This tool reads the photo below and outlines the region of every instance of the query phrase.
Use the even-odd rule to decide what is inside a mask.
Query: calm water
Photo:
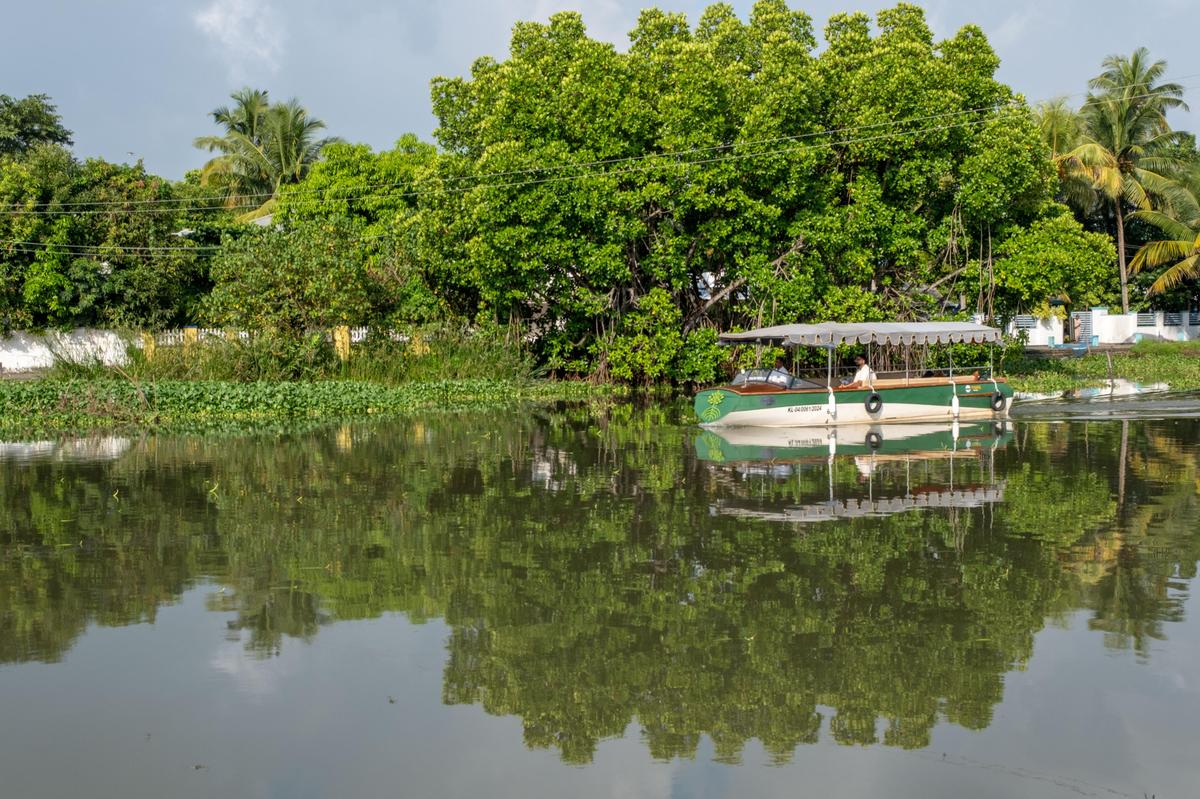
[[[166,436],[0,444],[0,795],[15,797],[738,796],[1195,797],[1200,790],[1200,601],[1192,593],[1200,552],[1200,419],[1043,422],[843,431],[832,445],[820,434],[706,433],[677,423],[672,411],[616,407],[352,426],[279,436]]]

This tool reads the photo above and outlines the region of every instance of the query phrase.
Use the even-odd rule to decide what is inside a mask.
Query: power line
[[[648,172],[663,168],[685,166],[696,166],[836,147],[970,127],[985,124],[998,117],[988,116],[960,123],[911,129],[892,133],[748,153],[734,153],[702,159],[678,160],[677,156],[689,153],[711,152],[748,146],[747,142],[659,154],[615,160],[611,163],[628,163],[651,160],[663,160],[661,165],[602,171],[584,171],[570,175],[500,183],[486,183],[486,179],[507,174],[501,172],[457,178],[440,179],[439,184],[478,181],[467,187],[432,189],[395,193],[340,194],[306,201],[321,204],[373,198],[404,199],[433,194],[460,193],[489,188],[509,188]],[[199,208],[129,208],[121,213],[173,213],[201,210],[227,210],[258,206],[253,204],[201,207]],[[66,212],[56,210],[21,209],[7,212],[14,216],[37,215],[60,215]],[[581,168],[575,164],[524,170],[513,170],[512,175]],[[960,116],[974,111],[931,116],[930,119]],[[75,215],[101,213],[108,211],[85,210],[75,212]],[[770,141],[793,141],[802,137],[781,137]],[[412,181],[405,183],[388,184],[394,186],[419,185]],[[863,129],[883,127],[884,123],[859,127]],[[328,188],[304,192],[329,192]],[[118,201],[107,205],[125,205]],[[1009,106],[1014,114],[1020,110]],[[891,127],[899,123],[886,123]],[[809,137],[821,134],[804,134]]]
[[[151,246],[108,244],[104,245],[81,245],[64,243],[12,240],[7,240],[0,243],[1,244],[22,245],[66,249],[70,250],[83,249],[100,251],[117,255],[122,253],[112,251],[181,251],[213,250],[220,249],[220,245],[166,246]]]
[[[976,108],[854,126],[847,126],[787,136],[741,141],[709,146],[588,161],[492,172],[479,175],[465,176],[443,179],[449,182],[459,182],[497,177],[507,177],[551,171],[581,169],[654,159],[672,159],[687,155],[732,149],[738,147],[771,144],[787,141],[795,141],[859,130],[865,130],[999,110],[1011,104],[998,103]],[[115,201],[83,201],[59,204],[56,208],[102,206],[124,204],[146,204],[170,202],[225,202],[228,198],[227,194],[196,197],[131,200],[126,203]],[[358,188],[393,188],[406,185],[414,185],[413,181],[361,184]],[[289,196],[307,193],[326,193],[328,188],[289,189]],[[237,195],[241,198],[272,198],[276,193],[261,192]],[[259,203],[255,205],[227,205],[213,206],[221,208],[244,207],[258,207]],[[37,211],[36,205],[50,205],[50,203],[38,203],[29,211]]]
[[[1000,111],[1006,108],[1016,111],[1025,109],[1010,101],[969,109],[854,126],[848,126],[792,135],[641,155],[588,161],[571,164],[558,164],[441,179],[443,183],[453,183],[575,169],[590,169],[595,167],[657,159],[677,159],[681,156],[727,150],[742,147],[803,140],[853,131],[870,130],[979,113]],[[245,209],[257,208],[261,203],[229,203],[226,195],[114,201],[80,201],[60,204],[50,209],[51,203],[38,203],[31,207],[9,211],[13,216],[44,213],[57,214],[69,208],[121,207],[129,209],[125,213],[135,212],[127,206],[174,203],[220,203],[182,209],[195,211]],[[401,186],[416,185],[415,180],[391,183],[361,184],[360,188],[395,188]],[[324,194],[329,192],[328,188],[291,189],[288,194],[293,197],[299,194]],[[275,197],[275,192],[238,195],[242,199]],[[1079,110],[1108,100],[1098,96],[1080,105]],[[376,194],[338,196],[335,200],[362,199]],[[1153,92],[1127,96],[1122,99],[1131,100],[1154,96]],[[169,207],[150,209],[156,213],[175,212],[180,208]],[[1191,73],[1178,79],[1198,77],[1200,73]],[[1079,96],[1084,91],[1057,97]],[[1151,85],[1147,81],[1128,85]],[[391,198],[398,195],[388,194],[383,196]]]
[[[30,254],[40,254],[62,249],[64,254],[81,257],[108,258],[120,257],[124,255],[154,254],[170,252],[195,254],[199,257],[213,257],[222,247],[218,245],[175,246],[150,246],[124,247],[117,245],[76,245],[29,241],[1,240],[0,251],[5,250]],[[347,241],[351,243],[361,243],[391,237],[393,233],[385,233],[351,237]]]

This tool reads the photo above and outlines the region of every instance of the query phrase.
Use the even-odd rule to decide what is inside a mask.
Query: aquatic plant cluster
[[[693,24],[683,13],[643,10],[624,50],[589,36],[581,15],[569,12],[515,25],[507,57],[478,59],[467,76],[435,79],[430,87],[436,144],[407,135],[386,152],[319,136],[324,125],[302,106],[247,88],[211,115],[220,132],[195,141],[215,158],[180,182],[156,177],[142,167],[77,160],[49,97],[3,98],[1,129],[13,129],[0,154],[0,328],[115,326],[149,330],[186,324],[236,328],[300,343],[308,331],[340,323],[403,330],[437,321],[462,329],[504,330],[504,341],[547,371],[642,383],[711,381],[740,355],[715,344],[715,330],[803,319],[867,320],[1062,312],[1058,304],[1125,303],[1176,308],[1192,302],[1197,162],[1194,138],[1169,128],[1164,112],[1180,104],[1182,90],[1144,50],[1106,60],[1080,108],[1054,102],[1033,107],[995,77],[999,60],[980,28],[970,25],[938,42],[919,8],[903,2],[876,15],[836,14],[819,36],[810,17],[781,0],[759,0],[745,20],[724,3],[711,6]],[[303,375],[292,348],[277,357]],[[291,152],[286,164],[255,155]],[[1125,254],[1152,244],[1128,264]]]
[[[234,425],[241,427],[258,422],[294,422],[309,419],[351,418],[373,416],[397,416],[485,407],[503,407],[535,400],[583,399],[596,393],[595,387],[582,383],[517,382],[480,379],[410,382],[394,386],[355,380],[307,382],[289,381],[233,383],[198,380],[163,380],[145,383],[128,380],[97,380],[0,381],[0,431],[30,433],[129,426],[183,428],[188,429]]]

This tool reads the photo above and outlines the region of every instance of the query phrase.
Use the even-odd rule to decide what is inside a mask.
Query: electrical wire
[[[1009,102],[969,109],[855,126],[848,126],[788,136],[738,142],[635,156],[587,161],[574,164],[559,164],[440,179],[441,185],[473,181],[485,187],[495,185],[482,182],[495,178],[568,170],[587,170],[595,167],[643,161],[678,159],[683,156],[789,141],[798,141],[859,130],[870,130],[974,114],[1010,110],[1017,114],[1028,108]],[[57,215],[73,208],[122,208],[124,213],[173,213],[195,211],[253,209],[262,203],[228,203],[225,195],[212,195],[204,197],[147,199],[120,201],[83,201],[55,204],[46,202],[5,212],[14,216],[48,214]],[[314,202],[335,202],[376,197],[396,200],[439,191],[376,194],[372,193],[343,195],[323,198]],[[359,184],[361,189],[393,188],[418,185],[415,181],[389,183]],[[330,194],[329,188],[300,188],[287,191],[289,197],[306,194]],[[627,174],[628,169],[612,172],[585,172],[571,178],[582,179],[603,174]],[[242,198],[271,198],[275,193],[253,193],[238,196]],[[218,203],[187,208],[167,205],[172,203]],[[858,143],[855,139],[842,142],[821,144],[816,146],[837,146]],[[941,126],[905,132],[910,134],[947,129]],[[538,184],[545,181],[534,181],[527,184],[522,182],[499,184],[503,187]],[[1081,104],[1080,109],[1102,102],[1106,98],[1097,98]],[[1129,100],[1153,96],[1152,92],[1124,97]],[[167,207],[144,209],[128,207],[151,204]],[[697,164],[713,163],[712,159],[686,162]],[[1180,77],[1185,78],[1200,76],[1196,73]],[[75,213],[98,213],[92,210]],[[468,192],[480,186],[471,186]]]
[[[661,169],[707,165],[729,161],[789,154],[912,136],[982,125],[994,121],[997,116],[990,116],[959,123],[911,129],[891,133],[746,153],[733,153],[692,160],[668,160],[664,154],[625,159],[620,162],[631,162],[662,159],[664,163],[649,166],[600,171],[585,171],[569,175],[497,183],[477,182],[475,185],[404,192],[343,194],[300,202],[322,204],[376,198],[393,200],[406,199],[435,194],[459,194],[481,189],[512,188],[650,172]],[[219,206],[188,208],[126,208],[119,213],[125,214],[148,213],[179,213],[208,210],[229,210],[258,207],[258,204],[224,204]],[[26,208],[7,211],[11,216],[45,215],[62,215],[64,211]],[[521,171],[527,173],[571,169],[573,164]],[[502,173],[473,176],[469,180],[482,181]],[[77,210],[73,215],[104,213],[109,211]],[[721,149],[742,148],[747,144],[740,142],[732,145],[722,145]],[[440,179],[440,183],[462,182],[468,178]],[[718,148],[699,148],[691,152],[713,151]],[[393,184],[396,186],[419,185],[414,182]],[[948,116],[961,116],[963,112],[959,112]],[[125,205],[118,202],[105,205]],[[289,191],[288,196],[294,196],[295,192]]]

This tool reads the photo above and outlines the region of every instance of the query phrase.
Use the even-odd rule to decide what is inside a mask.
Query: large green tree
[[[979,29],[968,25],[950,39],[936,42],[919,8],[905,3],[879,13],[876,33],[862,13],[832,17],[820,51],[810,18],[779,0],[760,0],[744,22],[726,4],[711,5],[692,28],[684,16],[651,9],[641,14],[627,53],[590,38],[577,14],[556,14],[546,24],[518,23],[507,60],[479,59],[469,77],[434,80],[433,100],[444,157],[422,183],[423,258],[451,267],[431,270],[438,289],[468,301],[465,313],[481,311],[526,329],[552,368],[604,370],[611,352],[632,352],[658,335],[646,329],[650,316],[675,327],[674,363],[644,365],[656,374],[680,378],[689,357],[709,339],[705,327],[817,318],[920,317],[944,312],[956,280],[982,245],[1040,217],[1052,190],[1052,172],[1032,115],[994,75],[999,61]],[[678,313],[646,313],[665,297]]]
[[[1176,145],[1178,138],[1167,123],[1166,112],[1176,108],[1188,108],[1182,99],[1183,87],[1176,83],[1163,82],[1167,64],[1162,60],[1152,61],[1146,48],[1138,48],[1128,57],[1113,55],[1105,59],[1102,73],[1090,82],[1091,91],[1084,109],[1085,130],[1081,143],[1064,156],[1068,174],[1085,174],[1112,221],[1116,238],[1122,310],[1128,313],[1129,303],[1126,234],[1126,217],[1129,209],[1151,210],[1153,196],[1172,192],[1172,178],[1184,166],[1178,158]]]
[[[332,219],[290,230],[264,229],[229,240],[214,259],[210,270],[215,287],[207,300],[208,319],[221,326],[275,336],[296,338],[334,325],[362,323],[370,318],[369,279],[365,264],[365,248],[356,245],[353,228],[345,219]]]
[[[0,156],[20,156],[36,145],[47,144],[70,146],[72,133],[63,126],[56,107],[45,94],[35,94],[19,99],[0,93]]]
[[[190,210],[189,195],[199,188],[186,183],[176,184],[147,172],[142,164],[122,165],[94,159],[81,162],[59,145],[42,144],[29,149],[21,159],[0,159],[0,203],[8,212],[0,215],[0,327],[140,326],[153,328],[193,322],[195,308],[209,288],[205,256],[218,239],[222,219]]]

